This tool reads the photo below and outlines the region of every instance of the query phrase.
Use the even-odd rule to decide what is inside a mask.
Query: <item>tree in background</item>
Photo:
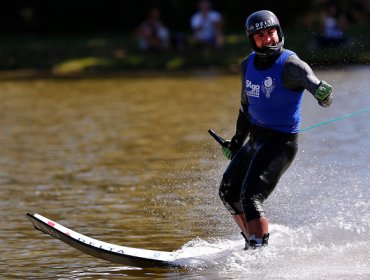
[[[171,29],[190,33],[189,19],[196,10],[198,0],[185,1],[181,0],[147,0],[125,1],[108,0],[104,1],[91,0],[87,1],[57,0],[50,1],[32,0],[19,0],[17,1],[4,1],[0,10],[0,33],[38,33],[42,34],[99,32],[131,32],[141,21],[145,16],[146,11],[151,7],[157,7],[161,10],[163,21]],[[267,9],[274,11],[285,26],[290,26],[298,24],[310,24],[317,16],[318,12],[327,0],[306,0],[298,1],[294,0],[278,1],[273,0],[257,1],[233,0],[234,1],[212,0],[213,8],[223,13],[225,24],[225,28],[229,30],[239,30],[244,24],[245,16],[256,10]],[[336,0],[335,3],[345,11],[350,22],[367,24],[370,17],[370,0]]]

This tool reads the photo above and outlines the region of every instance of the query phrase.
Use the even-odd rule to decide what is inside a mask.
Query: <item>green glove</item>
[[[222,146],[222,151],[224,155],[227,159],[231,160],[241,147],[243,143],[238,137],[239,136],[235,136],[230,140],[226,140]]]
[[[222,150],[223,154],[227,159],[231,160],[234,155],[233,151],[230,148],[230,141],[228,140],[224,143],[228,145],[222,146]]]
[[[328,82],[322,81],[321,81],[315,93],[314,92],[314,96],[318,101],[319,105],[323,107],[328,107],[331,105],[333,97],[332,96],[332,86],[327,83]]]

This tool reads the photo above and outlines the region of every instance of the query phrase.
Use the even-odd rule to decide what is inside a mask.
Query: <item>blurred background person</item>
[[[345,16],[340,10],[334,2],[329,2],[326,6],[326,11],[322,20],[321,25],[321,34],[317,37],[317,41],[318,47],[329,47],[342,46],[347,43],[347,38],[344,32],[346,27],[347,23]]]
[[[164,50],[169,49],[170,45],[170,36],[169,31],[167,27],[163,25],[160,19],[160,10],[157,8],[153,8],[149,10],[146,20],[140,24],[136,31],[136,35],[138,39],[138,45],[139,49],[144,51],[151,50]]]
[[[198,45],[214,47],[218,48],[222,47],[223,43],[222,24],[222,15],[218,12],[211,9],[211,2],[207,0],[201,0],[198,5],[198,10],[191,18],[191,27],[194,33],[193,39],[195,44]]]

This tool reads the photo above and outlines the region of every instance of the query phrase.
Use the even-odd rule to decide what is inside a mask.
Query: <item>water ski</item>
[[[38,214],[33,214],[27,213],[26,215],[35,228],[85,253],[95,257],[119,264],[138,267],[186,267],[199,264],[197,260],[190,258],[179,258],[175,252],[160,251],[143,249],[129,247],[112,244],[88,237],[59,224],[49,219]]]

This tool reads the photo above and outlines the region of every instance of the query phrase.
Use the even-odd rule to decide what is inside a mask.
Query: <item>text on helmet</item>
[[[273,26],[274,24],[273,20],[270,19],[268,20],[258,22],[251,26],[250,27],[250,31],[252,32],[256,30],[259,30],[267,28]]]

